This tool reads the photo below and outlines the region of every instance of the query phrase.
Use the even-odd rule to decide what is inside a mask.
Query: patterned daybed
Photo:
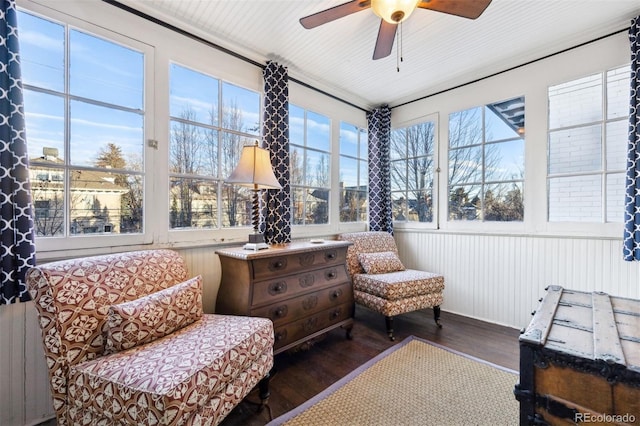
[[[202,314],[202,280],[200,276],[188,279],[184,260],[177,252],[169,250],[148,250],[54,262],[28,270],[27,281],[36,305],[42,332],[58,426],[77,425],[216,425],[260,382],[260,396],[265,400],[268,395],[268,374],[273,364],[273,326],[269,319]]]
[[[443,300],[444,282],[444,276],[434,273],[410,269],[406,269],[399,258],[396,244],[392,235],[386,232],[369,231],[365,232],[344,233],[339,235],[337,239],[353,242],[347,252],[347,266],[353,285],[355,302],[360,304],[385,316],[388,336],[393,341],[393,316],[426,308],[433,308],[436,325],[440,326],[440,306]]]

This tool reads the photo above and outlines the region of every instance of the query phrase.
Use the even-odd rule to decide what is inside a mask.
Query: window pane
[[[601,179],[600,175],[588,175],[584,176],[562,177],[549,179],[549,221],[579,221],[602,222],[602,194]]]
[[[137,109],[143,109],[144,83],[144,55],[139,52],[73,29],[70,33],[70,94],[112,104]]]
[[[524,139],[518,139],[506,142],[488,144],[485,148],[485,181],[489,182],[493,181],[524,180]]]
[[[306,147],[312,147],[319,150],[330,151],[331,142],[330,125],[330,121],[328,117],[308,111],[307,114],[307,136]]]
[[[453,149],[449,151],[449,184],[451,186],[463,183],[470,183],[481,182],[482,176],[482,146],[476,146],[476,147]]]
[[[176,121],[171,121],[171,133],[169,158],[170,162],[170,172],[175,173],[183,174],[212,176],[217,177],[218,157],[218,132],[211,129]],[[225,151],[226,156],[238,150]]]
[[[142,180],[140,176],[88,170],[71,170],[70,217],[70,234],[136,233],[142,232],[142,200],[143,195]]]
[[[622,223],[624,219],[624,208],[626,180],[626,176],[625,173],[617,173],[615,174],[607,174],[606,179],[607,179],[606,190],[607,197],[606,222],[613,222]]]
[[[64,128],[64,99],[59,96],[50,95],[25,89],[24,94],[26,126],[28,130],[28,144],[29,156],[31,161],[37,160],[52,161],[60,164],[64,164],[64,153],[65,155],[64,142],[65,135]]]
[[[627,120],[619,120],[621,121],[610,122],[606,124],[606,167],[608,171],[621,170],[625,170],[627,158],[628,122]]]
[[[400,129],[396,130],[393,130],[390,135],[390,155],[391,159],[403,159],[407,157],[407,148],[406,133],[406,129]]]
[[[407,221],[408,212],[408,208],[407,201],[405,195],[405,192],[391,192],[392,206],[392,213],[394,221]]]
[[[34,223],[36,230],[36,235],[46,237],[59,236],[64,234],[65,226],[65,219],[64,196],[65,187],[64,170],[51,168],[38,167],[32,165],[29,170],[31,185],[31,192],[34,209]]]
[[[483,128],[482,123],[482,108],[473,108],[467,110],[456,112],[449,115],[449,147],[454,148],[478,144],[482,143]]]
[[[421,189],[409,193],[408,208],[408,214],[407,218],[409,221],[420,222],[432,222],[433,218],[433,209],[432,186],[430,185]]]
[[[18,20],[19,24],[21,67],[23,83],[59,92],[64,92],[64,70],[65,28],[61,25],[39,18],[27,13],[19,12]]]
[[[329,163],[330,159],[328,154],[326,154],[311,150],[307,150],[305,170],[307,176],[306,183],[309,186],[323,187],[326,188],[330,187],[330,182]]]
[[[587,171],[596,171],[601,169],[602,165],[602,158],[601,125],[595,125],[550,132],[549,137],[549,174],[562,173],[567,173]]]
[[[328,223],[328,197],[329,191],[322,189],[316,189],[310,191],[307,195],[305,224],[324,224]]]
[[[289,107],[289,133],[290,143],[302,146],[304,146],[305,136],[305,117],[303,109],[294,105],[290,104]]]
[[[460,185],[451,187],[449,197],[449,220],[479,220],[481,212],[481,185]]]
[[[549,87],[549,128],[554,129],[579,124],[589,123],[602,120],[602,78],[600,74],[590,76],[555,86]]]
[[[629,115],[629,102],[630,80],[631,71],[630,66],[626,66],[613,70],[607,72],[607,119],[622,118],[627,118]]]
[[[405,191],[407,184],[406,180],[407,174],[407,160],[401,160],[399,161],[392,161],[390,166],[391,178],[391,191]]]
[[[359,161],[351,158],[340,156],[340,184],[342,188],[346,189],[353,188],[358,186],[358,165]]]
[[[301,188],[292,188],[291,192],[292,212],[292,223],[296,225],[301,225],[305,223],[304,219],[305,215],[305,190]]]
[[[487,105],[485,112],[485,124],[486,142],[493,141],[516,138],[523,134],[525,124],[524,97],[520,97]]]
[[[204,179],[170,178],[170,228],[209,228],[217,226],[217,181],[203,180]]]
[[[233,130],[249,134],[260,135],[260,95],[256,92],[245,89],[225,82],[222,88],[222,98],[223,105],[222,126],[224,129]]]
[[[515,183],[508,183],[487,185],[484,195],[484,214],[483,219],[486,221],[522,221],[524,214],[522,183],[518,182]]]
[[[304,159],[303,149],[292,145],[290,145],[290,177],[291,185],[303,185],[304,181],[304,171],[303,167]]]
[[[222,190],[222,227],[252,226],[252,213],[253,191],[246,187],[224,184]]]
[[[172,117],[199,123],[218,126],[218,89],[219,81],[212,77],[175,64],[171,64],[170,71],[170,113]]]
[[[344,188],[341,192],[340,222],[347,222],[366,221],[367,195],[365,191],[359,191],[348,188]]]
[[[359,148],[360,150],[360,155],[359,153],[360,158],[367,159],[368,157],[368,134],[366,130],[361,128],[360,133],[360,144]]]
[[[340,154],[349,156],[354,157],[358,157],[359,149],[358,150],[359,140],[359,130],[357,127],[341,121],[340,134]]]
[[[97,150],[106,148],[110,144],[115,144],[120,150],[122,156],[126,161],[126,168],[137,171],[142,170],[144,124],[142,115],[94,105],[78,101],[70,101],[70,160],[73,165],[95,166],[98,160],[97,155]]]

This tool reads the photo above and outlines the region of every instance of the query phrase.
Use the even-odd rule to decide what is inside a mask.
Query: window
[[[391,132],[391,145],[390,149],[391,165],[391,182],[392,212],[394,221],[421,222],[433,222],[434,218],[433,188],[434,178],[436,123],[434,119],[403,128],[395,129]]]
[[[144,70],[145,54],[140,50],[24,12],[20,12],[21,54],[32,193],[35,210],[36,233],[38,237],[62,237],[86,234],[141,234],[144,230],[144,137],[145,133]]]
[[[504,101],[453,113],[449,117],[449,135],[448,218],[452,221],[522,221],[524,216],[523,192],[524,172],[524,141],[525,121],[524,96]]]
[[[339,218],[341,222],[366,222],[368,213],[367,197],[368,193],[368,143],[366,130],[341,121],[340,134],[340,205]]]
[[[329,220],[331,137],[331,125],[328,117],[312,112],[290,104],[289,108],[290,128],[290,174],[292,201],[292,221],[293,225],[327,224]]]
[[[248,188],[223,184],[224,179],[229,176],[238,163],[243,146],[253,144],[260,134],[260,94],[176,64],[171,64],[170,75],[170,124],[169,169],[170,173],[169,220],[171,229],[232,227],[249,225],[251,221],[251,193]]]
[[[629,107],[630,67],[626,66],[550,87],[548,91],[549,114],[548,165],[548,221],[553,222],[571,221],[576,222],[623,222],[626,155]]]

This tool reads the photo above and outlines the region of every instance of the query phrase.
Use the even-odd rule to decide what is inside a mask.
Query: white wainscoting
[[[401,256],[407,267],[427,270],[443,274],[445,278],[445,290],[443,310],[517,328],[525,327],[530,320],[532,311],[536,309],[539,298],[545,294],[545,287],[552,284],[583,291],[601,291],[621,297],[640,298],[640,264],[636,262],[626,262],[622,260],[622,240],[557,237],[511,236],[432,232],[424,233],[398,230],[395,234]]]

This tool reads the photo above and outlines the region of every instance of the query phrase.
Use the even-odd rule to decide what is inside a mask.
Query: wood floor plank
[[[280,353],[275,358],[276,372],[272,378],[270,386],[271,394],[269,405],[275,418],[303,403],[372,358],[410,335],[416,336],[517,371],[519,366],[518,330],[493,324],[443,311],[441,316],[442,330],[436,327],[431,309],[406,314],[396,317],[394,323],[396,341],[392,342],[387,338],[384,317],[358,305],[356,309],[356,320],[353,332],[353,340],[347,340],[343,330],[334,330],[306,350],[293,353]],[[253,405],[242,403],[220,424],[224,426],[263,426],[268,420],[266,412],[257,414]],[[257,393],[253,391],[247,399],[257,401]]]

